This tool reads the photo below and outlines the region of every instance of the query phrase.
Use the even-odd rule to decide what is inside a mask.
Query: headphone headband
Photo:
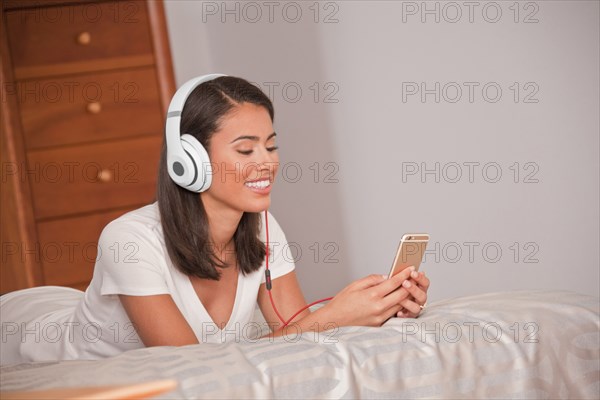
[[[203,83],[225,75],[221,74],[208,74],[188,80],[177,91],[171,101],[167,112],[165,133],[166,137],[168,173],[173,181],[180,186],[194,192],[201,192],[211,187],[212,175],[208,154],[200,142],[191,135],[181,133],[181,113],[188,97],[194,89]]]
[[[190,94],[196,87],[205,82],[212,80],[221,76],[225,76],[227,75],[215,73],[193,78],[184,83],[177,91],[173,97],[169,105],[167,117],[169,117],[169,114],[178,112],[179,114],[182,112],[185,102]]]

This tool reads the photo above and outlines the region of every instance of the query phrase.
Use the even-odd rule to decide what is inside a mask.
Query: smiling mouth
[[[245,182],[245,186],[255,189],[264,189],[270,186],[272,184],[271,183],[269,179],[264,179],[266,180],[262,180],[250,182]]]

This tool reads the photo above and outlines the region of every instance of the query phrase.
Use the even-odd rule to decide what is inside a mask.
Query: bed
[[[134,384],[156,380],[173,379],[179,382],[176,389],[163,394],[159,398],[506,398],[600,398],[600,335],[599,298],[568,291],[533,290],[499,292],[452,298],[430,304],[418,319],[391,318],[380,328],[346,327],[320,333],[306,332],[283,337],[256,339],[264,325],[259,311],[251,328],[239,334],[239,340],[223,344],[203,344],[180,347],[158,347],[133,350],[108,359],[34,363],[0,366],[0,387],[2,391],[33,390],[87,386]]]

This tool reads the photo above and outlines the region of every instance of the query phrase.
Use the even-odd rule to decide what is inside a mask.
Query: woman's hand
[[[401,285],[410,278],[410,274],[414,271],[414,267],[409,267],[389,279],[385,276],[379,275],[371,275],[353,282],[338,293],[327,305],[323,307],[323,311],[327,311],[327,320],[322,323],[333,322],[340,326],[379,326],[392,316],[396,315],[404,308],[412,307],[409,303],[409,296],[414,292],[421,297],[421,293],[413,288],[413,283],[407,289]]]
[[[412,271],[410,275],[410,278],[403,283],[403,287],[412,295],[400,302],[402,309],[397,313],[397,317],[414,318],[420,314],[422,310],[421,306],[425,304],[427,300],[427,292],[430,285],[430,281],[423,272]]]

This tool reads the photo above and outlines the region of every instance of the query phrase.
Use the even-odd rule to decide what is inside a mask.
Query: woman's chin
[[[263,199],[257,200],[250,202],[248,202],[244,208],[245,213],[246,212],[251,212],[255,213],[262,212],[266,210],[270,207],[270,196],[267,196]]]

